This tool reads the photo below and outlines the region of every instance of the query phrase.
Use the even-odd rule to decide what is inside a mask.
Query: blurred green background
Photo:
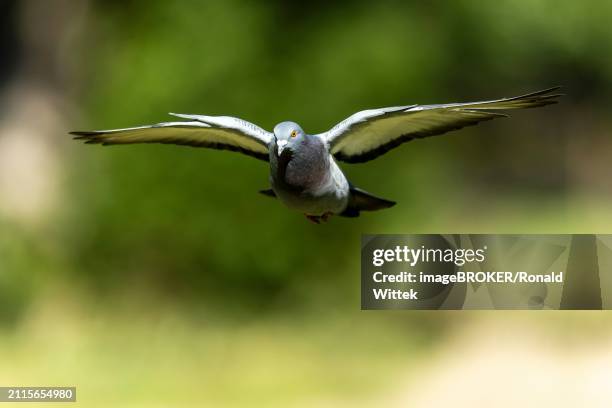
[[[482,406],[574,406],[594,397],[592,406],[611,406],[612,394],[599,384],[612,374],[612,319],[608,313],[528,312],[360,312],[359,307],[359,249],[361,233],[546,233],[611,232],[610,185],[612,58],[611,2],[537,1],[339,1],[335,2],[155,1],[4,0],[0,5],[0,334],[0,385],[77,385],[80,406]],[[101,148],[71,141],[68,130],[124,127],[168,120],[167,112],[239,116],[269,129],[282,120],[296,120],[308,133],[320,133],[357,110],[402,104],[458,102],[516,95],[562,84],[567,95],[559,105],[515,113],[512,118],[401,146],[372,163],[342,166],[354,184],[400,204],[388,210],[316,226],[256,191],[267,187],[267,165],[231,152],[153,145]],[[498,380],[522,390],[544,383],[525,400],[509,398]]]

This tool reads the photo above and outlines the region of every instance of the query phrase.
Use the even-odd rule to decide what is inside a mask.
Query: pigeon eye
[[[297,136],[297,131],[295,130],[293,130],[290,135],[293,139],[294,138]]]

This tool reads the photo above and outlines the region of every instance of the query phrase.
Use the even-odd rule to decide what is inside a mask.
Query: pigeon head
[[[302,141],[305,136],[304,132],[298,124],[294,122],[286,121],[287,122],[282,122],[275,126],[274,130],[274,134],[276,142],[278,149],[278,154],[280,155],[283,149],[287,147],[291,147],[295,146]]]

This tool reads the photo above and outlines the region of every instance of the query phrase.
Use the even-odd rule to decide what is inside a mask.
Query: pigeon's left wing
[[[226,116],[214,116],[171,114],[190,121],[166,122],[153,125],[121,129],[96,131],[81,131],[71,132],[77,139],[84,140],[88,143],[108,145],[119,144],[150,143],[158,143],[182,145],[197,147],[204,147],[223,150],[237,151],[256,158],[267,161],[269,157],[268,152],[268,146],[273,137],[271,133],[245,120]]]
[[[330,130],[318,136],[326,140],[332,153],[338,160],[357,163],[371,160],[404,143],[414,139],[437,135],[499,117],[508,116],[494,111],[537,107],[557,103],[555,99],[561,95],[552,93],[560,88],[556,87],[521,96],[488,101],[432,105],[415,105],[367,110],[356,113],[338,124]]]

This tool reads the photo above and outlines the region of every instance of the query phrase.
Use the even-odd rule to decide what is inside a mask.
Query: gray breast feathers
[[[315,190],[320,185],[325,183],[329,177],[330,163],[329,155],[326,150],[324,144],[320,139],[311,136],[306,138],[298,146],[286,147],[278,158],[275,181],[286,186],[291,189],[304,191],[309,190]]]
[[[308,136],[291,153],[292,157],[287,163],[284,180],[288,185],[305,190],[311,190],[315,189],[329,178],[329,156],[324,144],[320,139],[313,136]]]

